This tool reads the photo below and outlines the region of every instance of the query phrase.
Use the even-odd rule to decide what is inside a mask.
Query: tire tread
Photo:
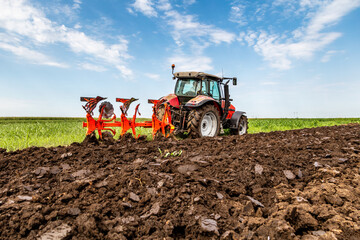
[[[215,135],[216,137],[219,133],[220,129],[220,117],[218,111],[214,105],[209,104],[197,109],[192,110],[189,114],[187,127],[189,135],[194,138],[202,137],[201,134],[200,130],[201,130],[199,125],[202,118],[206,113],[210,111],[214,112],[218,120],[218,127],[217,131]]]

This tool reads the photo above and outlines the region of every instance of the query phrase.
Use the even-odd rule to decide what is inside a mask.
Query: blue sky
[[[238,77],[238,85],[229,89],[236,108],[247,112],[248,117],[360,117],[360,0],[281,0],[265,1],[243,0],[58,0],[49,1],[28,0],[0,0],[0,116],[40,116],[73,117],[85,115],[79,100],[79,96],[106,96],[115,106],[115,112],[120,116],[119,104],[114,101],[116,97],[140,97],[140,112],[148,118],[151,114],[151,107],[147,102],[147,98],[158,98],[172,92],[174,88],[170,65],[175,62],[177,71],[203,71],[229,77]]]

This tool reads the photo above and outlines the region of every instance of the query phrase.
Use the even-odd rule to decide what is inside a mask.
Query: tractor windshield
[[[185,79],[178,79],[175,89],[175,94],[179,96],[196,96],[198,91],[201,89],[200,80],[197,79],[193,79],[187,78]]]

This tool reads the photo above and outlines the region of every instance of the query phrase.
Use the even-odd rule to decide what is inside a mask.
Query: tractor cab
[[[177,80],[174,93],[178,98],[181,105],[185,104],[192,99],[200,95],[207,96],[211,98],[220,103],[222,96],[220,84],[221,84],[221,78],[217,77],[217,76],[201,72],[178,72],[173,75]]]

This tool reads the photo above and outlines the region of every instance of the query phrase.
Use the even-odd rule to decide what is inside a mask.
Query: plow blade
[[[80,101],[83,102],[88,102],[88,101],[96,98],[93,97],[80,97]]]

